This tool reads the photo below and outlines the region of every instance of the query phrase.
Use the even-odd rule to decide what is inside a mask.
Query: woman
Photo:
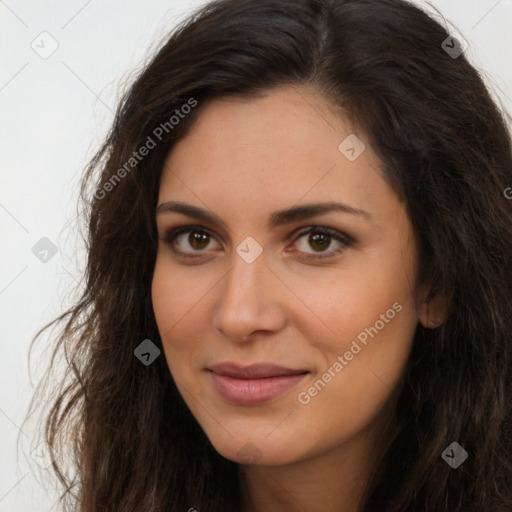
[[[176,29],[123,98],[108,139],[89,166],[81,191],[88,208],[88,256],[85,291],[77,305],[56,320],[67,320],[55,350],[64,350],[69,364],[65,384],[54,398],[47,419],[47,442],[60,454],[53,466],[64,487],[64,502],[71,510],[89,511],[404,511],[456,512],[512,510],[511,398],[512,208],[504,192],[512,183],[511,138],[503,115],[493,102],[477,71],[468,63],[457,40],[419,8],[400,0],[220,0],[204,7]]]

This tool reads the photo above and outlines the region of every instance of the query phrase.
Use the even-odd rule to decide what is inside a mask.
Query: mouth
[[[268,363],[255,364],[248,366],[240,366],[233,363],[221,363],[208,368],[215,389],[226,401],[234,405],[259,405],[271,401],[297,385],[310,371],[303,369],[294,369]]]

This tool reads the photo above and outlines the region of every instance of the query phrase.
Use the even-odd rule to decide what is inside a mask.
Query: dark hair
[[[241,511],[238,465],[217,453],[178,393],[163,356],[146,368],[134,355],[134,349],[147,338],[163,350],[152,307],[151,284],[158,242],[155,213],[161,171],[168,152],[190,127],[207,102],[224,95],[254,96],[281,85],[309,85],[322,93],[336,111],[349,117],[381,159],[383,173],[407,208],[420,245],[419,281],[432,283],[432,296],[443,296],[449,310],[442,326],[430,330],[418,325],[396,409],[397,431],[365,498],[364,511],[425,512],[512,511],[512,370],[512,205],[503,192],[512,184],[512,151],[507,119],[492,99],[482,79],[463,54],[455,58],[442,48],[449,31],[419,8],[400,0],[222,0],[203,6],[180,25],[137,78],[121,102],[108,138],[90,163],[80,189],[88,226],[85,289],[75,305],[39,331],[66,320],[53,352],[66,354],[66,373],[46,415],[45,439],[59,453],[68,455],[71,472],[57,458],[53,467],[64,487],[63,504],[81,512],[183,511],[193,507],[202,512]],[[441,458],[442,451],[456,440],[470,456],[456,471]],[[150,136],[156,144],[145,157],[126,165]],[[175,125],[170,120],[185,103],[197,105]]]

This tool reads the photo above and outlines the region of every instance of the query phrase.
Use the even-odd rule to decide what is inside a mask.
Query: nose
[[[270,269],[266,264],[263,254],[250,264],[233,251],[233,263],[231,269],[225,276],[220,286],[219,293],[212,317],[213,328],[220,332],[227,338],[236,342],[245,342],[254,338],[254,334],[261,331],[268,334],[282,330],[286,323],[286,315],[280,299],[287,299],[283,292],[284,285]]]

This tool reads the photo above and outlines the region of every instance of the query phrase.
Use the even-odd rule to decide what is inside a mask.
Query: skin
[[[362,134],[332,109],[322,95],[311,88],[287,86],[274,89],[260,97],[216,99],[206,105],[187,135],[172,148],[162,172],[158,202],[181,201],[213,212],[226,223],[227,228],[174,212],[157,213],[158,236],[162,239],[171,228],[198,224],[211,235],[200,245],[191,245],[188,232],[174,240],[175,249],[200,257],[185,259],[160,240],[152,285],[153,306],[169,369],[187,404],[218,452],[241,465],[245,512],[274,511],[352,512],[359,509],[365,484],[386,447],[385,418],[400,383],[418,321],[432,327],[424,299],[428,290],[414,286],[417,273],[417,242],[404,206],[384,179],[376,156]],[[215,391],[207,367],[226,360],[246,365],[258,362],[269,362],[310,372],[296,387],[267,403],[255,406],[231,405]],[[306,391],[347,351],[360,332],[372,326],[397,302],[402,308],[307,404],[299,403],[298,394]],[[331,200],[368,212],[364,215],[334,211],[268,229],[268,218],[275,210]],[[355,239],[348,247],[327,236],[324,247],[295,232],[308,226],[328,226]],[[367,146],[355,161],[348,160],[337,147],[350,134],[356,134]],[[235,250],[250,235],[264,249],[261,255],[249,264]],[[317,261],[306,258],[319,253],[332,256]],[[253,454],[253,464],[246,464],[243,453]]]

